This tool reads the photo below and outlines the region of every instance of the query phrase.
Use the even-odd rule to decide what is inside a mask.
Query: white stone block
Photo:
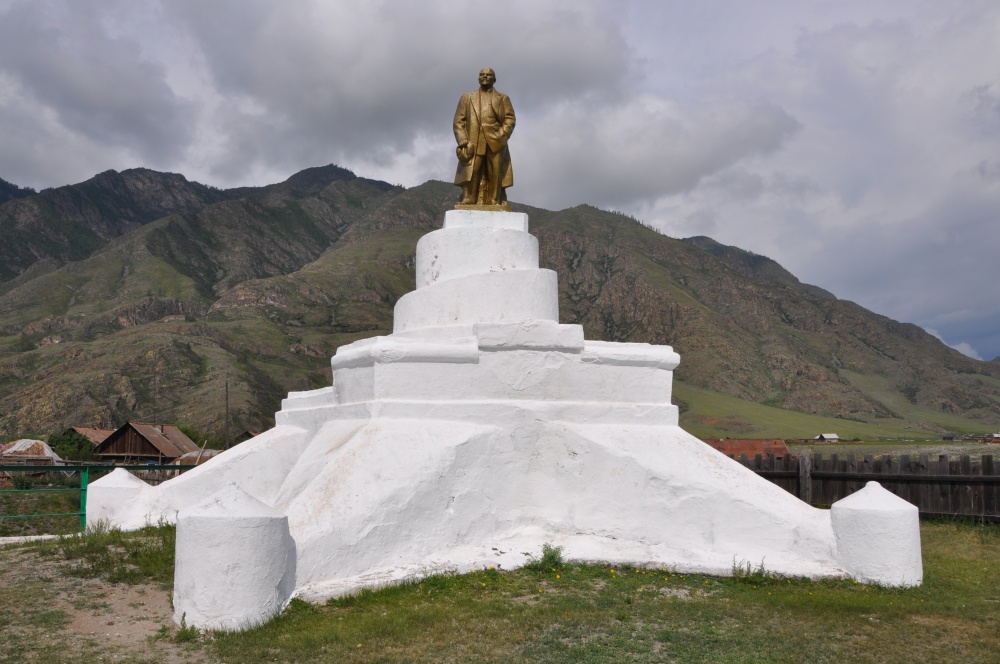
[[[515,323],[523,321],[542,320],[558,321],[558,297],[556,272],[550,270],[540,269],[477,274],[435,283],[407,294],[398,300],[394,312],[394,333],[417,329],[469,325],[477,323]]]
[[[288,396],[282,400],[282,410],[298,410],[306,408],[312,408],[332,403],[334,392],[332,386],[308,391],[297,391],[289,392]]]
[[[427,234],[418,241],[416,252],[416,285],[418,289],[437,282],[479,273],[538,269],[539,255],[537,238],[523,231],[484,227],[468,226],[443,229]]]
[[[587,340],[585,344],[582,355],[582,361],[587,363],[628,366],[648,366],[671,371],[679,365],[680,357],[670,346],[654,345],[643,343],[625,343],[594,341]]]
[[[584,347],[584,337],[582,325],[563,325],[553,321],[534,320],[508,324],[478,323],[474,328],[480,349],[499,350],[531,349],[538,350],[582,351]]]
[[[508,229],[528,232],[528,214],[500,211],[470,210],[450,210],[446,212],[443,227],[447,229],[452,228],[470,227],[504,229]]]
[[[883,488],[878,482],[869,481],[863,489],[833,504],[831,509],[832,523],[837,542],[838,558],[845,571],[856,580],[890,586],[913,586],[922,583],[922,564],[918,508]]]
[[[182,510],[177,517],[176,552],[173,604],[175,622],[203,629],[234,631],[261,624],[281,612],[291,598],[295,583],[295,546],[289,532],[287,517],[244,492],[233,482],[195,506]]]
[[[431,339],[413,338],[376,337],[339,348],[331,363],[333,370],[363,366],[370,366],[376,363],[385,364],[399,362],[419,363],[423,362],[446,363],[473,363],[478,361],[478,345],[475,337],[455,338],[438,341]]]

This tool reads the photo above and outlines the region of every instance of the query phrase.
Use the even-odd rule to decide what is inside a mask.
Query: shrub
[[[524,568],[535,571],[547,571],[553,569],[557,569],[563,567],[562,547],[555,547],[548,543],[544,543],[542,549],[542,554],[540,558],[530,557]]]

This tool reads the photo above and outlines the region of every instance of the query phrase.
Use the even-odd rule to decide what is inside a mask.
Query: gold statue
[[[457,143],[458,166],[454,183],[463,188],[463,200],[455,207],[506,206],[506,188],[513,186],[513,173],[507,144],[515,125],[515,114],[509,98],[493,88],[496,76],[492,68],[483,68],[479,74],[479,89],[463,94],[458,104],[454,119],[454,132]]]

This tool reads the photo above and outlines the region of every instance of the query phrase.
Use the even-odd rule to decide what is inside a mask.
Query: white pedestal
[[[902,584],[920,583],[911,556],[920,531],[909,521],[868,549],[858,533],[889,526],[867,502],[861,512],[840,509],[835,532],[830,510],[814,509],[683,431],[671,401],[672,373],[681,358],[668,346],[585,341],[581,326],[559,324],[556,273],[539,269],[537,244],[522,213],[449,211],[444,228],[426,235],[417,245],[417,289],[396,303],[393,335],[362,340],[339,348],[332,362],[333,386],[289,395],[276,415],[277,428],[139,496],[135,512],[172,519],[176,510],[199,501],[231,481],[287,519],[297,559],[294,593],[313,600],[448,570],[463,571],[490,565],[514,568],[527,562],[522,552],[538,553],[545,542],[562,546],[568,559],[662,566],[681,571],[729,574],[735,563],[763,564],[773,573],[819,578],[852,575]],[[872,558],[894,552],[909,561],[906,574],[890,578],[871,566]],[[206,626],[221,617],[205,610],[197,619]]]

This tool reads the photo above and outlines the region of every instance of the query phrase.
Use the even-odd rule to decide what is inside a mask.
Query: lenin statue
[[[513,173],[507,144],[515,125],[515,114],[509,98],[493,88],[496,78],[493,69],[483,68],[479,74],[480,87],[476,90],[463,94],[458,104],[453,125],[457,146],[458,165],[454,184],[462,187],[463,195],[459,206],[506,206],[505,189],[513,185]]]

